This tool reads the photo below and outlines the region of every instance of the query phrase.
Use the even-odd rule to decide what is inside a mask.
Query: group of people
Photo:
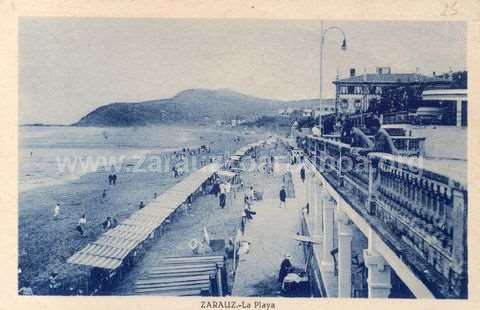
[[[109,173],[108,178],[109,185],[116,185],[117,177],[117,175],[115,174],[110,174]]]
[[[105,220],[102,223],[103,230],[106,231],[116,226],[117,226],[118,222],[116,219],[110,216],[107,216]]]
[[[399,153],[394,145],[392,139],[386,130],[382,128],[380,119],[377,117],[373,117],[369,118],[365,121],[365,125],[367,133],[373,136],[373,141],[360,129],[353,126],[353,123],[347,115],[343,115],[341,120],[342,128],[340,134],[341,142],[352,145],[352,153],[364,156],[372,152],[378,152],[387,153],[395,155]]]
[[[265,176],[269,176],[273,174],[274,170],[274,162],[275,160],[273,155],[265,158],[263,163],[260,168]]]

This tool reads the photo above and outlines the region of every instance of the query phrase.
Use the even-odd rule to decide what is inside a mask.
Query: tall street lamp
[[[343,40],[341,46],[341,50],[345,51],[347,48],[346,37],[345,33],[340,27],[336,26],[331,26],[325,29],[324,28],[324,23],[322,20],[321,24],[321,28],[320,61],[320,126],[321,130],[323,130],[322,119],[321,110],[322,112],[323,96],[323,60],[324,50],[323,52],[324,47],[326,34],[331,30],[338,30],[343,36]]]

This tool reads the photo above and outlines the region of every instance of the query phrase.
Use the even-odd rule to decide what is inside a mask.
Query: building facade
[[[446,79],[435,76],[431,77],[416,73],[392,73],[390,67],[377,67],[375,74],[367,73],[356,75],[355,69],[350,69],[350,77],[333,81],[333,83],[336,87],[336,97],[335,104],[337,113],[350,114],[366,112],[370,106],[380,102],[382,94],[386,88],[390,88],[408,86],[438,86],[447,85],[451,82]]]
[[[425,90],[422,94],[422,98],[425,103],[429,103],[434,106],[438,106],[442,107],[449,108],[454,111],[454,122],[457,127],[463,127],[467,126],[468,121],[467,106],[467,89],[447,89],[443,88],[441,89],[437,89]]]

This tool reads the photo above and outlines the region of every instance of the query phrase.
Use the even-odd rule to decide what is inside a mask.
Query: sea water
[[[100,164],[97,168],[101,168],[103,163],[117,162],[141,157],[151,153],[159,154],[187,147],[197,147],[203,144],[209,144],[207,137],[212,136],[213,130],[205,128],[189,128],[174,126],[111,128],[76,127],[38,126],[24,126],[19,128],[19,192],[26,191],[43,186],[58,184],[77,178],[95,168],[93,164],[86,169],[78,161]],[[70,166],[76,160],[77,165]]]

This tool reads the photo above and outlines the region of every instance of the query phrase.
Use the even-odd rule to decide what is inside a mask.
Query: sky
[[[30,17],[19,20],[19,115],[21,124],[34,123],[71,124],[97,107],[112,102],[131,102],[172,97],[182,90],[194,88],[227,88],[246,94],[260,97],[287,100],[319,98],[321,21],[317,20],[174,19],[37,18]],[[446,22],[324,21],[325,27],[338,26],[344,31],[347,41],[347,51],[340,50],[342,33],[333,29],[327,33],[324,47],[323,98],[334,98],[335,89],[332,83],[338,71],[340,78],[347,77],[350,68],[356,68],[357,74],[375,71],[376,66],[391,67],[393,73],[419,72],[428,75],[439,72],[466,70],[466,24],[461,22]]]

